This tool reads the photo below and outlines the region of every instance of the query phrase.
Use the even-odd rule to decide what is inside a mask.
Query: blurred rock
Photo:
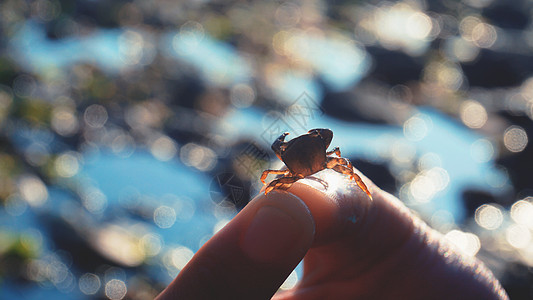
[[[510,1],[495,1],[482,11],[482,15],[488,19],[492,24],[505,29],[512,29],[519,30],[526,29],[530,22],[531,16],[530,12],[533,7],[531,6],[531,2],[519,0],[512,0]]]
[[[495,88],[500,87],[510,87],[519,85],[533,74],[533,55],[529,55],[523,54],[498,52],[487,49],[482,49],[474,62],[462,64],[462,68],[470,86],[487,87]]]
[[[378,47],[367,47],[366,49],[373,58],[372,64],[373,66],[368,77],[384,82],[392,86],[398,84],[405,84],[413,81],[417,81],[421,79],[420,77],[424,66],[424,62],[423,58],[416,58],[399,51],[393,51]]]

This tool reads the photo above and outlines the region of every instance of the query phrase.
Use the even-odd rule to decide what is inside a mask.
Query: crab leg
[[[371,194],[364,182],[362,180],[360,176],[353,172],[350,178],[350,179],[354,179],[359,187],[360,188],[368,195],[371,200],[373,199]]]
[[[263,172],[261,178],[260,178],[262,183],[265,184],[266,184],[265,180],[269,174],[283,175],[287,175],[289,172],[289,170],[266,170],[264,171]]]
[[[333,150],[326,152],[326,155],[330,155],[334,153],[339,157],[341,157],[340,147],[339,149],[339,147],[335,147]]]
[[[282,177],[272,181],[266,188],[265,191],[265,195],[267,194],[271,191],[275,189],[281,189],[285,190],[289,188],[293,183],[303,178],[304,177],[298,176],[290,176],[286,177]]]
[[[348,168],[352,167],[351,163],[348,159],[340,157],[327,157],[326,168],[328,168],[333,169],[336,165],[340,165],[345,166]]]
[[[370,192],[365,184],[362,180],[359,175],[356,174],[353,170],[352,164],[349,160],[344,158],[328,157],[327,167],[336,171],[343,174],[349,175],[351,180],[353,179],[359,187],[362,190],[369,196],[372,201],[372,196]]]

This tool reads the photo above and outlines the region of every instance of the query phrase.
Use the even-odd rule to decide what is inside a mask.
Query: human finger
[[[273,191],[267,195],[261,193],[242,210],[238,215],[203,246],[169,286],[159,295],[157,299],[270,299],[290,273],[302,259],[314,240],[314,221],[308,208],[302,200],[289,193]]]
[[[288,191],[305,201],[311,212],[315,221],[316,231],[314,244],[304,259],[304,275],[296,289],[278,296],[279,299],[320,299],[321,295],[329,295],[334,292],[338,299],[367,298],[389,299],[402,295],[411,299],[447,299],[461,297],[475,299],[506,299],[505,293],[497,281],[483,264],[474,258],[463,255],[449,246],[440,234],[428,227],[395,197],[381,190],[361,174],[373,197],[373,201],[346,176],[330,170],[324,170],[293,185]]]

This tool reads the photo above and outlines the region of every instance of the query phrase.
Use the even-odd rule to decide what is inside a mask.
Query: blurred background
[[[488,265],[513,299],[533,298],[533,147],[529,141],[533,132],[533,2],[524,0],[364,1],[206,1],[3,0],[0,9],[0,299],[153,299],[179,272],[199,247],[224,225],[259,191],[261,170],[282,166],[270,149],[271,142],[285,130],[293,137],[318,127],[331,128],[335,135],[331,146],[340,146],[343,155],[378,185],[392,193],[468,255],[477,256]],[[281,288],[291,288],[298,281],[299,271],[293,272]]]

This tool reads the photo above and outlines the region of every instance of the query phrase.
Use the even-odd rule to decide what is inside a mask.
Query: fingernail
[[[243,251],[253,260],[259,262],[274,262],[284,258],[290,254],[299,253],[304,254],[312,243],[314,234],[314,222],[307,206],[297,197],[287,193],[274,193],[274,195],[268,194],[273,199],[266,199],[264,205],[258,209],[243,237],[242,242]]]

